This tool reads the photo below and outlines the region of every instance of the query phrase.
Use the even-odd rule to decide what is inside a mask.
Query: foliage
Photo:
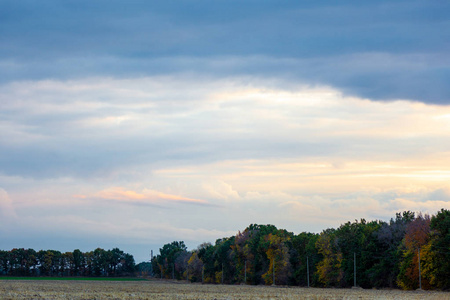
[[[398,214],[388,222],[359,220],[345,223],[335,229],[326,229],[319,234],[304,232],[297,235],[271,225],[252,224],[234,236],[216,240],[215,244],[204,243],[189,252],[183,241],[176,241],[164,245],[157,256],[150,262],[140,263],[136,268],[133,256],[118,249],[106,250],[100,248],[84,253],[77,249],[72,252],[63,253],[53,250],[13,249],[9,251],[0,250],[0,275],[15,276],[77,277],[88,276],[105,277],[128,276],[137,273],[141,275],[153,274],[157,278],[171,278],[208,283],[268,285],[295,285],[306,286],[309,278],[310,287],[348,287],[353,286],[356,273],[356,284],[364,288],[390,288],[417,289],[419,285],[419,264],[422,289],[450,289],[450,210],[443,209],[435,215],[430,216],[408,211]]]
[[[400,265],[400,271],[398,275],[398,285],[404,289],[415,289],[419,288],[419,252],[420,254],[420,258],[429,261],[427,256],[432,255],[429,245],[428,245],[430,237],[430,225],[431,221],[428,215],[423,216],[419,214],[416,219],[408,223],[402,245],[401,246],[401,251],[403,259]],[[431,287],[429,279],[432,275],[422,271],[421,281],[423,289],[430,289]],[[425,247],[426,251],[419,251]],[[430,270],[429,268],[425,270]]]
[[[432,232],[431,241],[431,249],[433,256],[431,260],[434,271],[434,276],[431,280],[431,283],[438,288],[443,289],[450,289],[450,210],[442,209],[436,215],[432,217],[430,227]]]
[[[187,247],[185,245],[183,241],[176,241],[164,245],[160,250],[160,254],[155,257],[152,261],[152,266],[156,276],[163,278],[173,278],[181,279],[186,268],[186,264],[185,260],[179,260],[178,257],[186,252]],[[177,263],[177,266],[174,264]]]
[[[65,277],[80,276],[106,276],[110,277],[134,275],[135,268],[135,264],[133,256],[118,249],[106,250],[98,248],[90,252],[84,253],[77,249],[72,252],[61,253],[60,251],[52,250],[41,250],[37,252],[32,249],[15,248],[9,251],[0,251],[0,275],[17,276],[44,276],[48,277],[53,276]]]
[[[323,258],[317,265],[317,272],[319,277],[319,281],[326,287],[333,286],[340,286],[342,283],[344,273],[341,267],[342,263],[342,253],[338,247],[336,240],[336,230],[332,229],[327,229],[320,234],[319,238],[316,242],[316,247]]]
[[[450,251],[450,211],[442,209],[436,216],[417,214],[410,211],[399,212],[390,222],[357,220],[343,224],[337,229],[330,228],[319,234],[304,232],[297,235],[270,225],[252,224],[234,236],[216,240],[215,244],[204,243],[192,251],[187,251],[181,242],[174,242],[163,247],[160,255],[154,265],[160,268],[158,275],[163,274],[167,278],[171,271],[171,257],[175,257],[175,274],[182,272],[182,279],[188,278],[192,282],[239,284],[294,285],[307,286],[309,270],[309,286],[320,287],[352,287],[356,276],[356,285],[366,288],[393,288],[414,289],[418,287],[419,275],[418,249],[420,248],[420,256],[422,288],[427,289],[438,288],[449,289]]]

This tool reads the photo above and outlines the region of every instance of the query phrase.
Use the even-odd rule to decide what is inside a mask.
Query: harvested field
[[[214,285],[189,284],[154,280],[155,281],[138,281],[134,282],[114,281],[68,281],[2,280],[0,284],[0,299],[7,299],[437,299],[450,299],[450,293],[431,291],[368,290],[354,289],[329,289],[285,287]]]

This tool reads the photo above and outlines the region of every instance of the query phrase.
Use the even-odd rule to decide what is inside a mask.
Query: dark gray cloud
[[[426,102],[449,104],[449,54],[450,27],[448,13],[450,5],[447,1],[379,1],[375,2],[345,1],[323,1],[319,2],[275,1],[126,1],[1,1],[0,6],[0,51],[1,81],[54,78],[63,79],[96,76],[130,77],[179,72],[205,73],[214,76],[249,75],[260,77],[280,77],[293,82],[332,85],[348,93],[377,100],[408,99]]]

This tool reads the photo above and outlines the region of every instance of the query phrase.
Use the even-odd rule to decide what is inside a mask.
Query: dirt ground
[[[229,285],[212,285],[190,284],[178,282],[156,281],[141,281],[131,282],[109,281],[49,281],[19,280],[0,280],[0,299],[313,299],[317,300],[322,299],[434,299],[439,300],[450,299],[450,293],[433,291],[374,290],[350,289],[331,289],[284,287]]]

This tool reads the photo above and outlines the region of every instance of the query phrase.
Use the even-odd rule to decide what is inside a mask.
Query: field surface
[[[0,299],[437,299],[450,299],[450,293],[431,291],[368,290],[354,289],[329,289],[284,287],[213,285],[190,284],[162,281],[87,281],[27,280],[0,280]]]

